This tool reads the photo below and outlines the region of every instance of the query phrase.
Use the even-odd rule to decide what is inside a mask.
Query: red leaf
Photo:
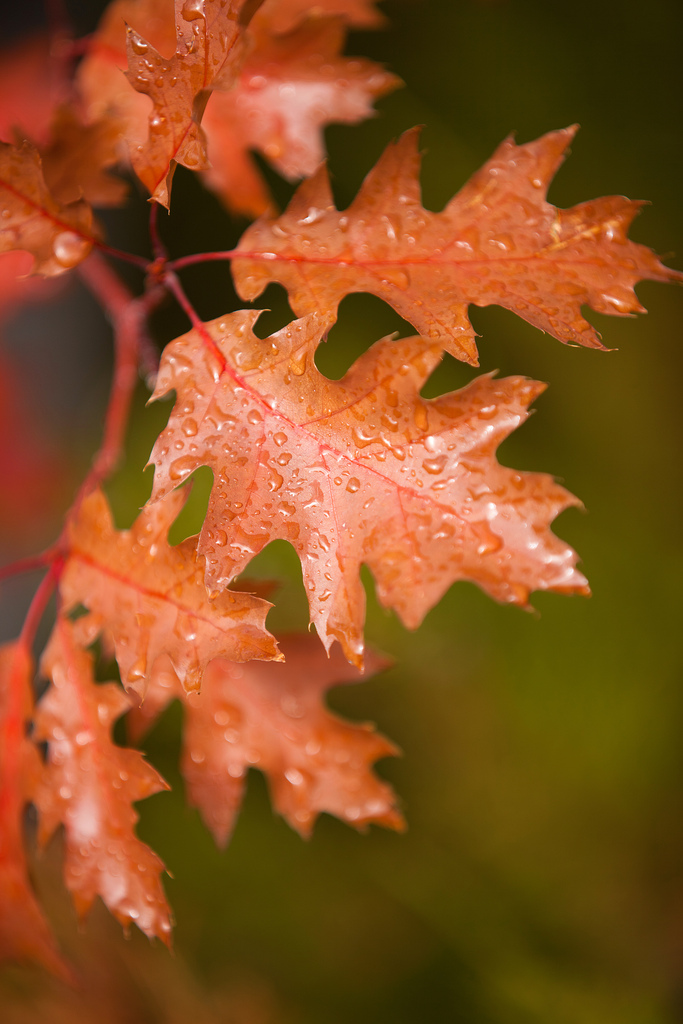
[[[31,688],[32,664],[27,652],[17,643],[0,646],[0,959],[37,963],[67,981],[71,975],[59,954],[56,944],[34,894],[29,878],[23,843],[22,817],[25,804],[33,798],[40,774],[41,767],[36,749],[26,736],[26,726],[31,717],[32,699]]]
[[[48,743],[48,762],[35,801],[40,813],[40,839],[45,843],[60,822],[64,825],[66,844],[64,875],[79,915],[87,913],[96,895],[100,895],[109,910],[125,927],[132,921],[149,937],[156,935],[168,944],[171,930],[170,914],[160,881],[163,863],[133,832],[138,817],[131,804],[169,787],[137,751],[115,747],[109,734],[115,720],[130,707],[130,700],[116,683],[96,685],[92,673],[92,658],[76,644],[72,625],[60,617],[43,657],[42,668],[52,684],[39,703],[35,719],[35,737]]]
[[[184,702],[185,719],[182,767],[190,802],[199,809],[206,824],[221,847],[228,841],[243,798],[246,769],[256,766],[267,775],[274,807],[302,835],[308,836],[319,813],[327,812],[360,829],[372,822],[400,830],[405,824],[397,809],[393,790],[369,770],[377,759],[398,754],[397,749],[369,725],[353,725],[326,711],[322,697],[331,685],[361,681],[361,674],[349,666],[338,649],[328,658],[314,638],[296,634],[281,643],[287,662],[283,665],[250,664],[242,667],[220,659],[209,665],[201,694],[183,695],[173,675],[162,667],[154,674],[147,701],[131,715],[138,736],[171,700],[179,696]],[[380,657],[369,652],[366,665],[370,674],[387,666]]]
[[[246,0],[175,0],[176,50],[170,58],[164,58],[149,41],[132,28],[127,28],[128,80],[135,90],[150,97],[153,103],[147,142],[130,150],[133,167],[156,201],[168,208],[170,187],[175,166],[179,163],[194,171],[207,167],[206,142],[200,124],[208,93],[215,87],[229,88],[237,76],[244,54],[239,12]]]
[[[372,101],[399,86],[400,80],[371,61],[341,56],[346,34],[340,21],[311,20],[287,36],[271,36],[259,10],[250,34],[252,47],[240,75],[238,86],[227,92],[213,91],[202,123],[207,136],[211,165],[205,172],[206,183],[219,194],[228,207],[254,217],[272,206],[263,179],[249,156],[249,149],[259,150],[287,180],[295,180],[313,172],[324,156],[323,128],[332,122],[356,123],[373,115]]]
[[[313,311],[334,318],[340,299],[352,292],[370,292],[385,300],[423,334],[460,359],[477,366],[475,335],[467,314],[469,304],[503,306],[563,342],[603,349],[596,330],[581,316],[584,303],[599,312],[622,316],[643,311],[632,287],[642,279],[683,282],[683,273],[664,267],[649,248],[627,240],[627,230],[642,204],[619,197],[606,197],[560,211],[545,200],[546,191],[576,130],[572,127],[519,147],[509,138],[439,214],[425,210],[420,201],[418,129],[389,146],[347,210],[340,212],[335,208],[325,167],[301,186],[280,218],[263,217],[246,231],[237,247],[246,255],[233,261],[234,282],[243,300],[254,300],[272,280],[287,287],[291,307],[299,317]]]
[[[91,614],[78,620],[79,633],[88,643],[104,628],[106,636],[112,638],[123,683],[143,697],[150,672],[160,655],[168,655],[186,690],[199,689],[206,665],[218,655],[239,662],[253,658],[280,659],[273,637],[265,630],[265,617],[271,605],[249,594],[227,591],[210,600],[204,587],[204,561],[197,556],[194,537],[172,547],[167,540],[167,532],[186,500],[187,493],[176,492],[161,504],[144,509],[129,531],[116,531],[103,493],[96,491],[86,498],[69,530],[69,555],[59,586],[66,611],[81,603]]]
[[[0,142],[0,253],[15,250],[26,250],[34,256],[33,272],[48,276],[60,274],[81,262],[90,252],[93,239],[93,217],[89,205],[82,199],[64,205],[51,196],[43,177],[39,153],[31,144],[24,142],[19,147]]]
[[[175,389],[178,402],[150,457],[157,467],[151,501],[164,497],[199,465],[208,465],[214,473],[214,485],[198,548],[206,557],[206,579],[210,591],[229,583],[271,539],[288,539],[301,558],[312,619],[327,650],[337,638],[351,662],[362,663],[365,598],[358,572],[365,563],[375,575],[380,602],[395,609],[408,627],[414,628],[454,581],[468,578],[499,600],[526,605],[531,589],[587,592],[586,580],[575,568],[576,554],[549,531],[554,516],[577,500],[545,474],[518,473],[496,463],[496,446],[527,417],[527,407],[545,386],[517,376],[498,381],[484,375],[459,391],[429,401],[420,397],[419,389],[441,359],[441,349],[418,338],[379,341],[338,381],[330,381],[317,371],[312,358],[324,326],[315,315],[293,323],[264,342],[251,332],[259,312],[241,310],[179,337],[164,350],[154,398]],[[187,402],[193,402],[189,445]]]

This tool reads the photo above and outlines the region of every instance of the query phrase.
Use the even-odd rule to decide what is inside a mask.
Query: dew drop
[[[348,491],[351,493],[355,493],[359,490],[360,486],[360,482],[356,477],[351,477],[348,481],[346,489]]]
[[[422,465],[426,472],[435,475],[443,471],[447,460],[445,454],[431,459],[425,459],[422,464]]]
[[[61,265],[67,268],[73,267],[81,261],[89,250],[90,246],[89,241],[73,232],[67,231],[57,235],[54,241],[53,248],[54,256]]]

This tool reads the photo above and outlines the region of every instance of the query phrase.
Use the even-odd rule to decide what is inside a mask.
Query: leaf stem
[[[41,568],[43,568],[51,562],[54,556],[54,550],[51,548],[41,554],[20,559],[0,567],[0,581],[5,579]]]
[[[209,334],[204,323],[199,316],[184,290],[176,274],[166,266],[164,277],[164,282],[167,288],[174,296],[189,319],[193,327],[199,334],[205,347],[209,349],[219,363],[221,372],[225,369],[226,363],[224,356]]]
[[[126,285],[98,254],[94,253],[77,268],[82,280],[100,303],[112,322],[114,332],[115,362],[109,401],[106,412],[102,442],[89,472],[81,485],[75,501],[69,513],[69,519],[76,513],[84,497],[112,473],[121,458],[132,401],[138,378],[140,343],[149,311],[156,305],[163,293],[157,285],[136,299]]]
[[[171,261],[166,265],[169,272],[181,270],[186,267],[205,262],[223,260],[229,260],[237,256],[253,257],[253,254],[245,253],[235,249],[224,251],[207,253],[191,254]],[[257,254],[262,257],[264,254]]]

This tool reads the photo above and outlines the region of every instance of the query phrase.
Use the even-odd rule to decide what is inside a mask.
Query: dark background
[[[332,692],[331,704],[353,719],[372,719],[405,751],[402,759],[380,765],[403,799],[410,831],[399,836],[374,829],[364,837],[325,816],[305,844],[270,812],[263,778],[252,771],[245,806],[228,852],[216,852],[196,813],[186,810],[177,769],[179,713],[171,708],[145,746],[174,789],[141,805],[141,831],[174,873],[166,887],[177,917],[175,961],[136,934],[128,946],[99,911],[79,939],[66,901],[50,893],[57,848],[36,868],[66,946],[89,967],[91,988],[73,996],[26,972],[8,972],[0,992],[14,1021],[85,1019],[107,983],[119,994],[125,1021],[207,1020],[244,1024],[674,1024],[683,1020],[683,682],[680,633],[681,521],[681,290],[645,283],[637,289],[648,318],[621,320],[589,314],[612,353],[568,349],[500,309],[473,310],[483,370],[525,374],[550,383],[531,421],[501,447],[500,460],[518,468],[551,471],[585,502],[587,514],[568,510],[555,527],[580,553],[595,595],[589,600],[537,594],[538,617],[494,604],[471,585],[457,584],[412,635],[370,599],[367,638],[398,660],[395,668],[361,685]],[[334,127],[327,133],[336,199],[345,206],[389,139],[416,123],[423,123],[425,206],[438,210],[512,129],[520,142],[578,121],[583,127],[549,197],[560,207],[612,192],[651,200],[631,234],[683,267],[682,163],[681,10],[678,0],[557,4],[528,0],[386,0],[387,30],[352,34],[347,52],[383,60],[408,83],[380,104],[378,118],[358,128]],[[74,287],[50,307],[19,316],[6,330],[6,343],[32,380],[37,416],[46,418],[70,456],[74,482],[93,451],[107,387],[110,341],[95,306]],[[231,245],[245,225],[223,216],[195,179],[181,170],[175,179],[173,215],[161,225],[174,255]],[[380,300],[355,295],[346,299],[320,366],[335,377],[377,336],[409,329]],[[150,489],[150,474],[139,476],[169,406],[144,410],[142,392],[131,434],[129,461],[109,489],[121,526],[128,525]],[[305,626],[305,604],[295,557],[278,543],[256,561],[254,573],[287,578],[269,623],[273,629]],[[215,317],[236,305],[225,264],[187,271],[184,281],[202,317]],[[142,251],[142,196],[131,213],[108,216],[114,244]],[[446,359],[429,385],[429,395],[461,385],[477,372]],[[7,638],[16,632],[27,583],[8,589],[2,627]],[[162,342],[187,329],[183,317],[169,306],[155,323]],[[281,290],[270,289],[271,329],[287,318]],[[85,32],[96,22],[97,5],[73,9]],[[204,478],[185,531],[198,528]],[[282,202],[292,189],[272,179]],[[16,29],[26,26],[29,6],[18,15]]]

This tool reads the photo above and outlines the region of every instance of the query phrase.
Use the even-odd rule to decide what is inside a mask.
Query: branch
[[[112,473],[121,458],[133,395],[137,384],[140,344],[148,314],[162,296],[161,288],[155,287],[136,299],[128,288],[99,255],[94,252],[78,269],[81,278],[109,316],[114,330],[115,362],[109,401],[106,413],[102,443],[94,458],[92,467],[81,486],[68,516],[76,514],[84,497]]]

